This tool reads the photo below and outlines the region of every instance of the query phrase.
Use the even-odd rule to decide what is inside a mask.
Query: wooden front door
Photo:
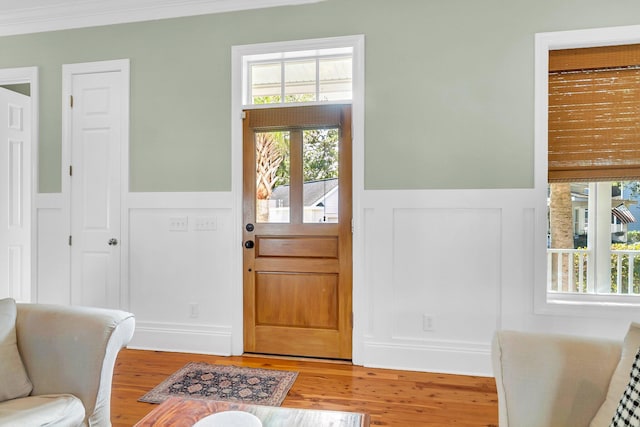
[[[243,131],[244,150],[243,229],[244,259],[244,351],[258,353],[350,359],[352,348],[352,264],[351,107],[346,104],[320,106],[288,107],[250,110],[245,112]]]

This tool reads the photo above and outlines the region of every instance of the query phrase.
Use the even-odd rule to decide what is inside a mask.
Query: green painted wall
[[[315,4],[18,36],[0,37],[0,67],[40,66],[41,82],[39,185],[42,192],[59,192],[61,188],[61,64],[124,58],[131,59],[131,190],[136,191],[229,191],[231,187],[230,72],[232,45],[358,34],[366,35],[366,106],[365,185],[367,189],[527,188],[533,186],[534,34],[540,32],[637,24],[640,8],[638,0],[618,0],[614,3],[598,0],[329,0]]]

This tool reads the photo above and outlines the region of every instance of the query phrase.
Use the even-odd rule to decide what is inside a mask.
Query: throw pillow
[[[612,420],[620,401],[620,396],[622,396],[629,382],[629,377],[635,358],[637,352],[640,347],[640,323],[631,323],[628,331],[624,339],[620,361],[616,367],[612,376],[606,396],[605,400],[591,422],[589,427],[603,427],[610,426]]]
[[[15,301],[10,298],[0,300],[0,402],[3,401],[29,395],[32,389],[32,384],[28,377],[18,350],[15,325],[17,312]]]
[[[622,427],[629,426],[640,427],[640,410],[639,406],[640,402],[640,348],[635,357],[630,374],[629,382],[623,394],[612,421],[610,427]]]

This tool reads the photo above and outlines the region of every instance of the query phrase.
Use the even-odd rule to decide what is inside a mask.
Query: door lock
[[[108,245],[112,246],[116,246],[118,244],[118,240],[116,238],[112,238],[108,241]]]

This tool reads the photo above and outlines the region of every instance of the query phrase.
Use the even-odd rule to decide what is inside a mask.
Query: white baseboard
[[[151,350],[159,350],[173,352],[181,352],[227,356],[231,355],[232,332],[230,327],[210,325],[188,324],[172,324],[156,322],[138,322],[134,336],[128,347],[132,349]]]
[[[395,344],[375,342],[364,342],[366,358],[364,366],[370,367],[416,371],[425,371],[461,375],[483,376],[487,377],[494,376],[491,364],[491,346],[483,344],[447,342],[421,343],[417,344],[401,343]]]

